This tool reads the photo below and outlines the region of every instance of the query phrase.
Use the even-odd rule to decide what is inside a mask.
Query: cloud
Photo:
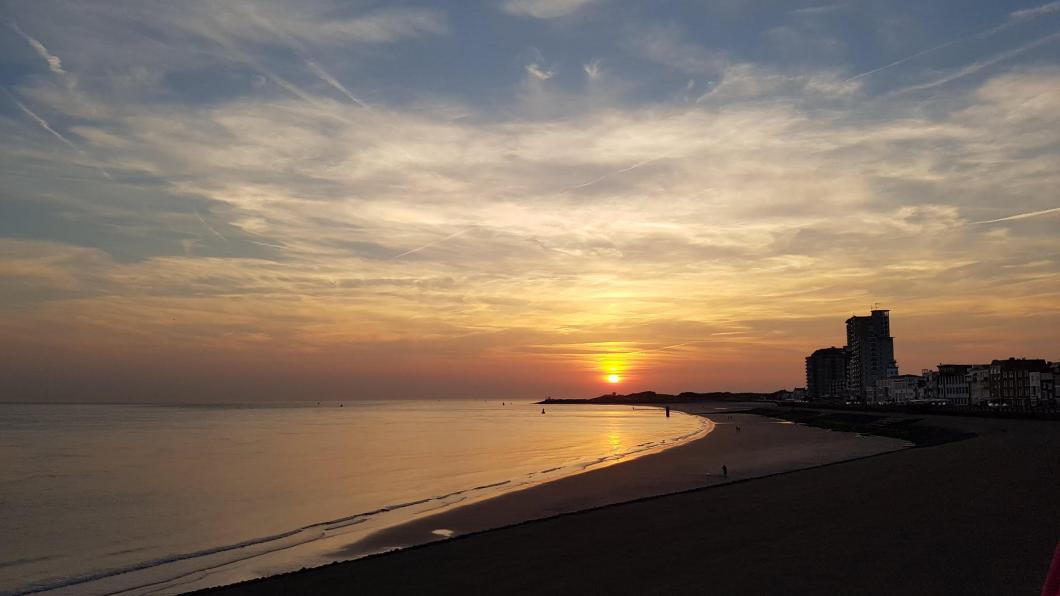
[[[578,190],[592,185],[617,175],[625,173],[651,164],[658,161],[668,158],[670,154],[664,154],[658,156],[642,160],[623,168],[602,175],[585,182],[575,185],[567,190]]]
[[[258,12],[251,6],[244,7],[249,16],[267,30],[274,33],[277,38],[283,42],[297,55],[303,60],[312,73],[322,81],[341,93],[356,104],[366,109],[370,109],[368,105],[355,96],[350,90],[327,71],[315,60],[311,57],[309,51],[303,43]],[[230,45],[229,41],[223,40],[224,45]]]
[[[318,64],[311,60],[307,60],[307,64],[314,73],[334,88],[339,91],[354,103],[366,109],[371,109],[366,103],[356,97],[340,82]]]
[[[1020,10],[1009,13],[1010,20],[1017,21],[1023,21],[1035,19],[1041,16],[1051,14],[1060,13],[1060,1],[1055,1],[1035,7]]]
[[[33,111],[7,90],[6,88],[0,87],[0,90],[18,107],[20,111],[47,132],[80,155],[87,156],[83,150],[63,135],[57,131],[43,118]],[[105,179],[112,180],[114,179],[108,170],[97,164],[91,164]]]
[[[1052,2],[1040,6],[1010,13],[1006,22],[990,26],[968,34],[959,36],[919,51],[884,65],[857,74],[846,80],[850,82],[882,72],[946,48],[974,39],[983,39],[1045,15],[1060,12],[1060,2]]]
[[[336,41],[356,41],[374,43],[390,43],[401,39],[417,37],[426,34],[444,34],[449,32],[448,22],[443,13],[434,9],[416,8],[384,8],[365,15],[345,20],[316,22],[304,35],[319,36]]]
[[[985,59],[972,63],[934,80],[923,83],[912,85],[894,91],[891,93],[905,93],[919,91],[934,88],[974,74],[984,69],[1009,60],[1038,47],[1060,40],[1060,31],[1037,39],[1021,46],[1013,49],[998,53]]]
[[[448,230],[475,225],[483,251],[461,252],[463,262],[498,273],[511,264],[560,254],[630,259],[640,239],[662,232],[674,235],[673,254],[710,248],[753,259],[759,243],[789,226],[805,226],[835,209],[851,209],[851,226],[880,195],[865,182],[895,180],[943,184],[934,160],[955,160],[974,170],[974,161],[999,162],[976,137],[1011,138],[1014,150],[1033,150],[1032,137],[1000,132],[978,133],[973,113],[941,124],[918,121],[848,127],[803,113],[798,103],[736,107],[724,104],[671,111],[612,109],[535,121],[511,120],[489,125],[439,121],[412,113],[367,114],[351,105],[312,96],[313,104],[273,101],[269,106],[246,102],[164,115],[130,112],[121,127],[129,146],[100,147],[132,173],[145,160],[182,195],[208,197],[226,208],[211,208],[211,218],[305,259],[382,258],[431,245]],[[984,197],[1021,174],[993,169],[994,185],[979,193]],[[661,192],[670,197],[667,210],[644,209],[640,201]],[[765,217],[760,227],[747,229],[738,221]],[[609,217],[598,220],[598,201],[606,200]],[[951,139],[962,139],[960,151],[952,154]],[[653,261],[650,250],[643,250],[644,266]],[[600,242],[617,234],[623,242]],[[962,184],[959,179],[946,179],[945,185]],[[998,126],[1013,126],[989,117]],[[834,173],[821,178],[822,168]]]
[[[193,202],[193,211],[196,217],[209,232],[223,241],[228,243],[228,238],[223,235],[205,220],[199,212],[197,206],[196,207]],[[187,250],[186,246],[184,250]]]
[[[658,25],[638,29],[631,37],[629,42],[634,53],[644,59],[661,64],[682,72],[695,75],[713,75],[723,70],[728,60],[722,53],[710,50],[691,42],[684,40],[683,32],[676,26],[667,26]]]
[[[63,69],[61,59],[57,56],[53,54],[38,40],[24,32],[15,21],[10,21],[9,26],[20,36],[29,43],[29,44],[45,61],[52,72],[61,76],[66,76],[67,72]]]
[[[416,253],[462,235],[470,230],[460,230],[435,241],[405,251],[394,256],[393,259],[399,259],[408,255]]]
[[[416,35],[360,38],[343,47],[332,29],[317,41],[310,32],[330,15],[341,21],[363,17],[342,3],[310,2],[301,11],[257,3],[262,21],[226,4],[159,5],[158,33],[132,2],[125,17],[108,3],[81,5],[61,48],[76,48],[84,89],[71,90],[49,77],[28,77],[11,90],[17,118],[0,118],[5,223],[17,222],[19,237],[0,237],[0,335],[27,362],[65,349],[90,358],[116,355],[101,371],[128,370],[122,355],[152,354],[173,361],[191,353],[214,366],[256,362],[272,382],[280,364],[373,393],[371,375],[467,378],[478,370],[519,371],[573,389],[602,352],[629,354],[644,383],[785,383],[798,376],[798,355],[838,330],[834,316],[879,300],[896,305],[896,323],[918,321],[901,332],[905,346],[921,345],[956,325],[992,345],[1054,346],[1056,241],[1048,226],[991,226],[1001,205],[1019,205],[1015,219],[1053,214],[1060,169],[1054,122],[1060,104],[1060,73],[1054,68],[1017,68],[927,98],[872,93],[832,68],[756,64],[699,44],[677,26],[631,28],[622,48],[647,61],[608,57],[606,79],[587,86],[564,78],[540,55],[516,57],[527,73],[515,88],[474,87],[461,95],[371,74],[396,64]],[[121,184],[87,175],[54,140],[60,136],[120,174]],[[75,35],[86,20],[96,33],[113,16],[118,53]],[[695,104],[648,87],[677,88],[691,77],[701,82]],[[191,81],[216,92],[203,98],[166,87],[166,80]],[[530,89],[557,108],[535,113],[518,103]],[[768,363],[769,378],[738,369],[743,362]],[[134,24],[153,34],[125,47]],[[583,65],[586,77],[600,76],[599,60]],[[578,65],[591,57],[557,49]],[[378,99],[365,110],[358,88]]]
[[[598,59],[594,59],[583,65],[583,70],[588,78],[591,80],[597,80],[602,74],[601,61]]]
[[[1059,207],[1009,216],[995,219],[973,222],[974,225],[987,224],[1018,220],[1042,216],[1060,212],[1060,207]]]
[[[189,10],[183,9],[173,19],[174,24],[200,34],[210,31],[220,32],[234,39],[265,42],[274,41],[289,43],[291,38],[316,45],[330,45],[344,43],[386,44],[427,35],[441,35],[449,32],[448,20],[444,12],[431,8],[383,7],[350,16],[343,15],[352,9],[324,2],[314,1],[294,5],[274,4],[261,4],[234,0],[220,5],[206,5]]]
[[[844,10],[850,7],[850,2],[838,2],[836,3],[826,4],[806,7],[795,9],[789,12],[795,16],[813,16],[832,13]]]
[[[542,81],[548,80],[554,77],[555,73],[553,70],[545,68],[535,63],[532,63],[525,66],[525,68],[528,74],[535,79]]]
[[[501,5],[501,9],[513,15],[531,17],[541,19],[552,19],[568,15],[578,11],[588,5],[603,1],[601,0],[505,0]]]
[[[753,64],[744,63],[728,65],[722,73],[720,82],[697,98],[697,102],[731,102],[741,100],[774,100],[779,97],[794,98],[809,101],[816,101],[846,99],[856,95],[863,89],[860,83],[849,79],[844,80],[837,72],[817,71],[809,74],[800,72],[789,73],[774,70]]]
[[[9,99],[28,117],[42,128],[64,144],[75,151],[80,153],[81,149],[71,141],[51,127],[49,123],[30,109],[6,89],[0,88]]]

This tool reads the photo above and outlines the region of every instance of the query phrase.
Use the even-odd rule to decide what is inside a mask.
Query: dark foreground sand
[[[714,421],[714,429],[707,437],[659,453],[561,479],[471,505],[450,510],[378,532],[333,554],[335,559],[341,560],[440,539],[438,531],[461,535],[592,508],[836,462],[910,447],[910,443],[889,438],[834,432],[737,412],[741,406],[726,405],[692,404],[681,408],[702,415]],[[722,464],[727,467],[728,477],[722,476]]]
[[[978,432],[975,438],[931,447],[910,449],[783,474],[713,485],[719,479],[708,477],[702,489],[566,514],[592,501],[591,489],[609,487],[615,501],[667,486],[634,466],[650,466],[653,458],[725,441],[753,442],[752,433],[779,426],[757,417],[758,423],[721,424],[706,440],[603,470],[577,476],[449,512],[381,533],[345,553],[402,541],[442,527],[460,534],[551,508],[558,516],[374,557],[217,589],[226,594],[525,593],[894,594],[1038,594],[1060,534],[1060,423],[930,417],[920,423]],[[753,470],[755,455],[742,464],[727,462],[734,480]],[[705,461],[706,469],[716,469],[720,462]],[[689,463],[686,474],[703,473]]]

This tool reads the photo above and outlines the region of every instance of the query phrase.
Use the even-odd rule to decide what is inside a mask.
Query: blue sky
[[[912,372],[941,360],[1059,355],[1055,329],[1059,320],[1060,2],[630,2],[619,0],[507,0],[417,4],[400,2],[39,2],[0,4],[0,338],[21,349],[0,373],[30,397],[64,398],[78,391],[86,370],[142,388],[165,376],[189,380],[189,390],[215,398],[264,375],[277,398],[306,386],[328,396],[355,384],[364,395],[502,395],[593,391],[603,372],[620,368],[634,387],[767,389],[800,383],[801,355],[841,340],[840,321],[878,301],[895,309],[899,363]],[[750,375],[751,362],[766,362],[769,373]]]

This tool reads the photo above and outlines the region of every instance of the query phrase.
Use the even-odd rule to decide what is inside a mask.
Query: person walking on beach
[[[723,477],[727,478],[728,477],[728,473],[727,466],[723,464],[722,467]]]

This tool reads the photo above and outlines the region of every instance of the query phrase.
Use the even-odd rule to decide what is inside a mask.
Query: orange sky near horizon
[[[551,334],[537,330],[503,330],[460,337],[416,337],[364,342],[312,337],[278,341],[266,338],[224,337],[211,333],[209,325],[197,329],[198,337],[172,315],[167,322],[163,316],[131,335],[112,328],[108,335],[94,319],[61,327],[61,338],[38,334],[0,363],[0,374],[8,381],[5,399],[117,401],[238,402],[261,400],[334,400],[396,398],[536,399],[546,397],[588,397],[610,392],[767,391],[804,385],[803,358],[815,348],[843,344],[844,320],[850,313],[817,317],[789,317],[726,327],[731,329],[696,339],[695,322],[679,344],[655,340],[634,328],[610,333],[638,339],[626,342],[592,341],[594,333]],[[942,362],[982,362],[1009,356],[1047,357],[1055,341],[1052,316],[967,315],[978,327],[953,328],[963,319],[936,312],[919,315],[892,310],[892,331],[901,372],[914,373]],[[620,375],[619,383],[608,382],[611,373]]]

